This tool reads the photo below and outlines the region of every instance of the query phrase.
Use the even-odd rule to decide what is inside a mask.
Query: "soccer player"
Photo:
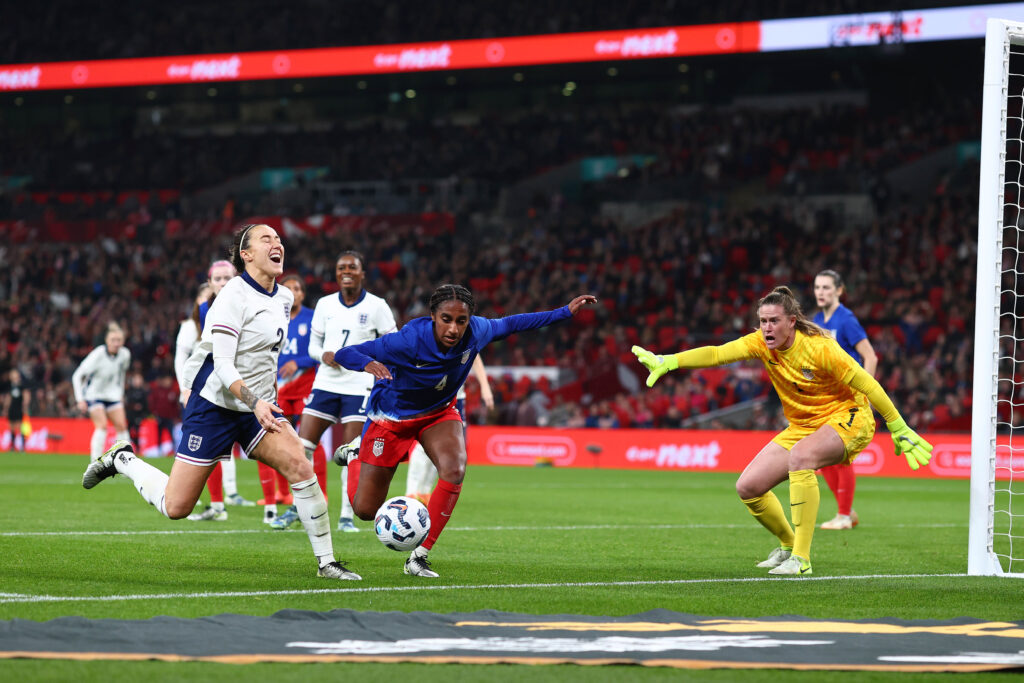
[[[312,320],[309,355],[320,362],[309,398],[303,410],[299,434],[308,457],[312,459],[324,431],[340,421],[343,429],[342,442],[347,443],[359,436],[366,418],[366,403],[375,378],[364,372],[345,369],[335,360],[335,350],[375,339],[395,331],[397,327],[393,313],[385,300],[364,290],[365,258],[358,252],[346,249],[336,260],[336,280],[339,292],[321,298],[316,305]],[[348,483],[347,471],[342,471],[342,498],[338,529],[345,532],[357,532],[347,489]],[[270,526],[285,529],[295,519],[286,512]]]
[[[210,504],[202,511],[188,516],[190,521],[226,521],[228,517],[224,504],[248,507],[256,505],[242,496],[237,489],[237,470],[234,458],[228,457],[216,463],[213,471],[206,484],[210,497]],[[203,332],[207,314],[217,296],[223,288],[237,273],[235,266],[228,260],[219,260],[212,263],[208,270],[208,283],[210,287],[210,293],[206,300],[199,303],[196,312],[196,321],[200,336]],[[182,390],[182,396],[187,395],[186,391]]]
[[[22,384],[20,371],[13,367],[8,373],[9,383],[8,390],[3,399],[2,412],[7,417],[11,440],[10,451],[25,451],[25,436],[23,432],[23,423],[29,416],[29,393]],[[21,447],[18,447],[18,438],[21,438]]]
[[[845,288],[841,277],[836,271],[827,269],[817,274],[814,280],[814,292],[819,311],[813,318],[813,322],[829,331],[844,350],[860,364],[869,375],[874,376],[877,367],[878,359],[865,331],[852,311],[839,302]],[[836,499],[838,510],[836,517],[820,525],[821,529],[834,530],[851,529],[860,522],[852,506],[855,488],[855,475],[852,463],[839,463],[821,469],[821,473]]]
[[[184,403],[185,397],[183,378],[184,366],[199,340],[201,329],[199,319],[199,307],[209,300],[212,295],[212,288],[209,282],[204,282],[198,287],[191,315],[180,322],[175,345],[174,370],[176,379],[178,383],[180,400]]]
[[[285,339],[292,302],[292,291],[275,283],[283,268],[285,249],[276,231],[264,224],[242,225],[233,238],[232,262],[242,274],[227,283],[209,310],[201,341],[185,367],[186,388],[191,392],[186,404],[181,441],[169,476],[135,456],[129,442],[119,441],[84,471],[83,486],[88,489],[119,472],[130,479],[143,498],[169,519],[184,518],[193,507],[216,460],[230,457],[231,445],[238,441],[250,456],[282,472],[290,483],[296,505],[318,562],[318,576],[336,579],[357,580],[361,578],[334,558],[326,501],[296,433],[276,403],[278,356]]]
[[[95,348],[85,358],[72,375],[73,392],[79,411],[89,416],[94,425],[94,431],[90,440],[90,460],[95,461],[103,454],[107,431],[108,419],[114,425],[117,440],[130,440],[123,401],[126,376],[131,362],[131,352],[124,346],[125,338],[123,330],[116,322],[110,322],[107,328],[103,344]]]
[[[422,577],[438,577],[426,558],[454,510],[463,484],[467,457],[461,417],[455,407],[455,395],[467,378],[475,358],[486,345],[517,332],[540,328],[570,318],[582,307],[596,302],[596,297],[584,294],[573,299],[567,306],[551,311],[520,314],[494,320],[473,315],[476,303],[468,288],[450,283],[437,288],[429,300],[430,316],[413,319],[398,332],[357,345],[339,348],[334,359],[348,370],[364,370],[376,377],[367,408],[369,419],[364,425],[359,446],[354,442],[338,449],[335,461],[349,461],[349,491],[354,493],[352,504],[356,515],[370,521],[386,498],[397,465],[405,458],[417,440],[439,472],[439,481],[429,501],[430,531],[422,545],[414,550],[404,565],[404,573]]]
[[[313,309],[302,305],[305,295],[305,284],[298,274],[289,274],[278,283],[290,289],[294,298],[286,341],[278,360],[278,401],[292,425],[297,425],[304,403],[311,390],[316,370],[316,361],[309,356],[308,350]],[[292,505],[287,482],[282,475],[263,463],[258,463],[260,481],[264,496],[264,523],[271,524],[277,519],[277,502]],[[321,489],[326,497],[326,457],[322,448],[317,448],[319,457],[313,459],[314,471]],[[297,519],[297,512],[293,506],[289,513]]]
[[[790,425],[761,449],[737,480],[736,491],[753,516],[781,542],[758,567],[769,568],[772,575],[803,575],[812,573],[810,551],[819,504],[819,492],[815,469],[842,462],[850,462],[870,442],[876,425],[867,401],[881,413],[893,438],[897,455],[904,455],[913,471],[930,461],[932,446],[909,428],[879,383],[844,352],[826,331],[807,320],[789,287],[777,287],[756,304],[760,330],[720,346],[701,347],[662,357],[635,345],[632,351],[650,372],[646,385],[651,386],[667,372],[681,368],[699,368],[722,365],[745,359],[759,359],[764,365],[781,400]],[[788,478],[790,486],[791,527],[772,488]]]
[[[438,479],[437,470],[429,460],[421,444],[417,442],[410,453],[407,472],[406,493],[407,497],[415,498],[426,505],[429,501],[430,495]],[[479,354],[474,361],[472,371],[480,386],[481,399],[488,410],[494,409],[494,399],[485,367]],[[456,398],[456,408],[462,418],[464,437],[466,432],[465,385],[460,388]]]

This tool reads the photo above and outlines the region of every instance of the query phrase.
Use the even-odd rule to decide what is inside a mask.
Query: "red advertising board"
[[[691,430],[609,430],[587,429],[559,430],[551,429],[471,426],[469,430],[468,447],[470,464],[535,465],[539,459],[548,459],[555,467],[595,467],[613,469],[637,469],[740,472],[773,436],[774,432]],[[899,477],[970,478],[971,445],[969,434],[925,434],[935,448],[931,462],[914,473],[902,458],[894,455],[891,438],[883,430],[854,462],[856,474]],[[997,455],[997,473],[1008,473],[1010,449],[1001,449]],[[1024,455],[1016,455],[1013,464],[1018,471],[1024,468]]]
[[[468,448],[469,462],[474,465],[534,466],[541,458],[557,467],[740,472],[757,452],[774,436],[774,432],[696,430],[638,430],[560,429],[472,426],[469,430]],[[969,434],[926,434],[935,448],[930,464],[913,473],[901,457],[895,456],[889,434],[882,431],[855,461],[855,471],[862,476],[970,478],[971,445]],[[87,419],[51,418],[31,418],[32,433],[27,442],[28,451],[77,454],[88,453],[93,426]],[[147,457],[171,452],[174,444],[166,437],[158,452],[155,421],[147,418],[140,429],[140,448]],[[1016,454],[1001,442],[997,454],[997,477],[1003,478],[1012,466],[1017,471],[1024,469],[1024,455]],[[0,432],[0,450],[10,450],[10,433]],[[107,446],[114,441],[113,428],[108,431]]]

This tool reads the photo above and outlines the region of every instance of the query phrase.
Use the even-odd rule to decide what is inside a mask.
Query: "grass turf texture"
[[[749,515],[733,491],[734,474],[479,467],[470,467],[457,511],[430,557],[442,578],[430,582],[401,574],[405,555],[382,547],[365,521],[359,534],[334,533],[336,553],[365,578],[362,582],[332,582],[317,578],[308,540],[301,528],[284,532],[269,530],[261,523],[262,508],[230,508],[228,523],[169,522],[144,503],[127,480],[119,476],[87,492],[80,487],[84,456],[0,455],[0,566],[4,593],[65,596],[168,595],[138,600],[0,603],[0,619],[46,620],[64,615],[141,620],[156,615],[191,617],[228,613],[267,615],[282,609],[465,612],[490,609],[539,614],[627,615],[659,607],[706,616],[747,617],[786,615],[839,619],[879,618],[1021,620],[1021,582],[1008,579],[953,576],[898,577],[904,575],[965,573],[969,483],[959,480],[860,478],[855,506],[863,520],[857,529],[844,532],[817,531],[813,547],[814,577],[882,576],[867,579],[742,581],[767,575],[753,566],[773,548],[773,539]],[[26,662],[0,661],[0,674],[6,679],[97,679],[112,675],[201,679],[215,671],[217,679],[258,676],[288,681],[289,665]],[[429,673],[493,680],[564,678],[609,679],[625,674],[622,668],[431,666]],[[350,673],[372,680],[404,674],[410,665],[357,665]],[[778,672],[688,672],[708,680],[774,680]],[[255,462],[239,462],[240,491],[249,499],[259,498]],[[928,675],[857,673],[857,680],[939,680]],[[332,527],[339,502],[338,469],[329,469]],[[296,594],[191,597],[193,593],[300,591]],[[835,514],[834,502],[823,483],[819,522]],[[656,679],[672,673],[631,667],[628,676]],[[402,494],[405,469],[400,467],[391,495]],[[330,665],[334,677],[350,665]],[[786,506],[786,485],[776,491]],[[149,461],[169,470],[170,460]]]

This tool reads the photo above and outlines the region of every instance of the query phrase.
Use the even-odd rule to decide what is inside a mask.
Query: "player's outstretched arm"
[[[646,385],[651,388],[658,379],[669,372],[681,368],[701,368],[727,364],[754,357],[742,338],[719,346],[705,346],[667,355],[657,355],[639,346],[633,346],[631,350],[638,359],[650,372]]]

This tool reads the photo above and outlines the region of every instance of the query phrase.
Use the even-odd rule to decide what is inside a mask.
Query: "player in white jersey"
[[[241,226],[233,240],[232,261],[241,274],[226,284],[209,311],[200,343],[186,365],[185,382],[189,393],[178,451],[169,476],[135,456],[130,443],[119,441],[85,470],[82,486],[89,489],[118,472],[131,480],[143,498],[169,519],[182,519],[192,510],[216,461],[227,457],[233,443],[240,442],[247,454],[281,472],[290,483],[296,505],[318,561],[318,577],[355,580],[362,578],[334,559],[327,504],[297,435],[276,403],[278,357],[288,324],[293,294],[275,282],[283,270],[285,248],[275,230],[265,224]]]
[[[421,443],[417,442],[410,452],[407,473],[406,496],[414,498],[426,505],[429,501],[430,495],[438,480],[438,471],[428,457]],[[473,362],[472,371],[480,386],[481,399],[488,410],[494,409],[494,399],[493,394],[482,358],[478,355]],[[466,392],[464,384],[459,390],[456,396],[456,408],[462,417],[464,436],[467,423],[465,407]]]
[[[201,304],[209,300],[213,292],[209,282],[205,282],[198,287],[191,315],[180,323],[175,345],[174,369],[179,388],[181,404],[184,404],[187,397],[184,382],[184,369],[187,361],[198,342],[200,334],[199,317],[198,311]]]
[[[366,418],[366,404],[374,379],[369,373],[349,371],[334,362],[334,353],[337,349],[375,339],[397,329],[393,312],[383,299],[368,292],[363,287],[365,272],[365,258],[357,251],[347,250],[340,254],[336,262],[336,278],[339,292],[321,298],[316,304],[311,324],[309,355],[320,361],[310,395],[303,410],[298,433],[310,460],[324,432],[339,421],[343,426],[342,442],[347,443],[359,436]],[[347,490],[347,467],[341,472],[342,498],[338,529],[347,532],[359,531],[353,522],[353,514]],[[296,518],[290,509],[271,524],[273,528],[286,529]]]
[[[125,380],[131,361],[131,352],[124,346],[125,336],[123,330],[117,323],[111,322],[107,328],[103,345],[97,347],[88,354],[72,375],[73,390],[78,409],[82,414],[88,414],[94,425],[94,431],[90,440],[90,461],[96,461],[104,451],[108,420],[114,425],[118,440],[129,440],[126,415],[123,403]]]

